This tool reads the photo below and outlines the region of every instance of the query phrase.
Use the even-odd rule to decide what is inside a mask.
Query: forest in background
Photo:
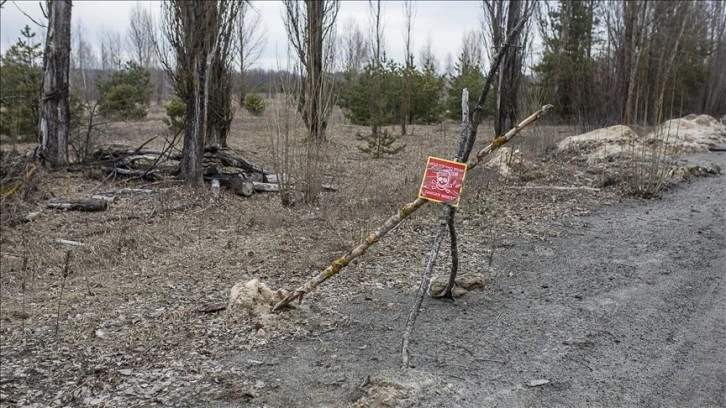
[[[187,6],[182,2],[162,1],[160,18],[137,2],[130,15],[127,33],[105,31],[94,45],[80,23],[70,29],[69,90],[71,129],[83,130],[88,141],[100,115],[107,121],[143,118],[151,101],[167,106],[169,121],[183,128],[194,108],[193,94],[203,90],[213,97],[207,99],[206,143],[223,145],[236,106],[244,106],[247,94],[294,94],[307,129],[322,138],[331,106],[338,105],[353,124],[370,126],[373,138],[381,139],[380,127],[398,125],[403,136],[408,124],[429,124],[460,117],[459,94],[468,87],[472,105],[484,85],[488,65],[514,20],[526,14],[529,20],[523,32],[510,47],[483,114],[494,119],[495,132],[500,135],[526,113],[548,102],[555,106],[556,113],[551,120],[576,125],[583,131],[619,123],[653,125],[669,117],[705,113],[718,118],[726,112],[726,4],[723,0],[697,1],[613,1],[593,0],[532,2],[526,1],[485,0],[481,2],[481,30],[463,33],[458,53],[445,61],[437,60],[429,42],[416,51],[412,49],[411,26],[415,20],[415,2],[404,2],[406,44],[405,61],[388,58],[382,39],[387,28],[381,25],[380,2],[370,2],[370,27],[336,21],[340,2],[284,2],[286,27],[290,41],[287,66],[278,71],[253,68],[266,42],[254,2],[212,2],[207,6]],[[45,41],[28,26],[0,60],[0,132],[14,140],[36,138]],[[189,65],[206,54],[206,68]]]

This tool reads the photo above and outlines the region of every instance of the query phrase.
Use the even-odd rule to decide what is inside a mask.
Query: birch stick
[[[488,145],[477,153],[476,157],[468,163],[467,169],[470,170],[479,165],[486,156],[509,141],[518,134],[525,128],[538,120],[547,112],[553,108],[553,105],[547,104],[518,124],[504,135],[496,138]]]
[[[366,237],[365,241],[349,252],[345,255],[337,259],[323,271],[296,289],[274,306],[272,310],[278,310],[288,305],[293,301],[297,299],[301,301],[303,296],[310,291],[329,278],[335,275],[352,261],[362,255],[374,244],[386,235],[410,215],[429,201],[425,199],[419,198],[407,204],[394,215],[388,218],[384,224]]]

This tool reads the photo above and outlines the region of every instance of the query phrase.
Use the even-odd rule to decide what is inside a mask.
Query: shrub
[[[147,113],[145,104],[150,87],[150,72],[134,62],[128,62],[122,70],[113,73],[108,80],[99,82],[98,87],[100,95],[99,102],[99,113],[105,117],[111,117],[121,119],[138,119],[146,117]]]
[[[362,152],[370,155],[375,158],[380,158],[386,155],[395,155],[405,148],[405,144],[396,146],[394,145],[397,141],[398,137],[390,132],[386,129],[377,131],[378,134],[372,134],[364,135],[356,132],[356,136],[357,140],[365,142],[366,146],[362,147],[358,145],[358,149]]]
[[[169,103],[165,107],[167,117],[162,119],[162,120],[172,132],[176,132],[180,130],[183,126],[183,122],[186,111],[186,106],[182,99],[178,96],[174,95]]]
[[[255,93],[246,94],[243,104],[244,109],[254,116],[260,116],[264,112],[265,108],[264,100],[259,94]]]

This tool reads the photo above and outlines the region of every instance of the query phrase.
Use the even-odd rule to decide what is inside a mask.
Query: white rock
[[[549,383],[549,380],[543,379],[538,379],[534,380],[530,380],[527,384],[527,386],[531,387],[535,387],[545,385]]]

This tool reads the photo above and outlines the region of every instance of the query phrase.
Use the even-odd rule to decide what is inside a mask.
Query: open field
[[[10,210],[23,214],[43,207],[49,197],[82,198],[127,187],[156,189],[156,194],[124,194],[103,213],[44,211],[30,222],[3,226],[1,235],[0,406],[472,406],[723,406],[726,387],[726,269],[726,218],[724,177],[698,179],[666,192],[664,198],[645,202],[623,196],[623,186],[612,174],[553,153],[556,143],[576,132],[563,126],[537,125],[511,144],[516,153],[506,179],[495,169],[480,167],[468,174],[457,218],[461,272],[483,282],[453,303],[426,298],[413,338],[411,370],[400,370],[400,338],[438,222],[439,205],[426,205],[353,264],[312,292],[297,309],[263,317],[235,308],[208,313],[205,306],[226,302],[232,285],[255,278],[273,288],[293,289],[364,239],[364,235],[416,196],[427,156],[450,157],[457,141],[457,123],[413,127],[400,140],[407,147],[396,157],[374,160],[359,152],[354,134],[367,129],[347,124],[338,112],[332,119],[320,169],[338,191],[324,191],[315,205],[282,206],[276,193],[259,193],[245,199],[226,190],[213,202],[210,190],[191,192],[175,183],[105,180],[92,171],[39,173],[23,200]],[[237,112],[229,145],[264,168],[274,167],[269,124],[275,119]],[[98,142],[137,145],[165,133],[158,108],[147,121],[113,125]],[[449,256],[443,249],[434,274],[448,275]],[[697,159],[726,166],[723,153],[703,153]],[[480,127],[477,149],[492,139],[488,123]],[[81,242],[84,246],[59,245],[57,238]]]

